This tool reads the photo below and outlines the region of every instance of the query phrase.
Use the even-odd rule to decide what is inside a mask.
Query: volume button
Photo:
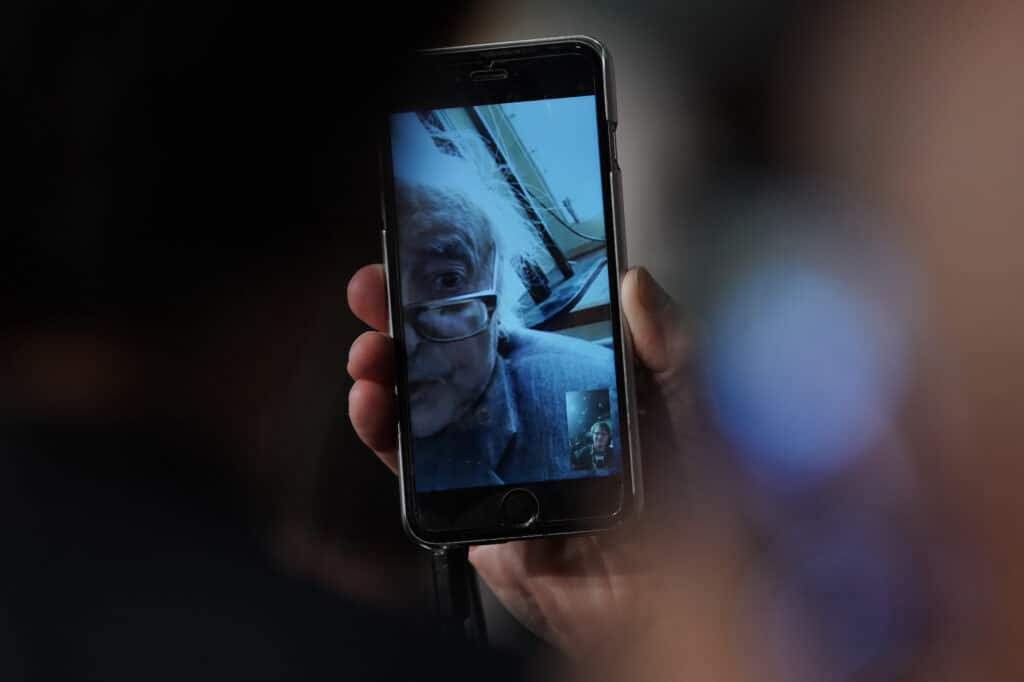
[[[388,224],[387,215],[387,207],[385,195],[382,191],[380,197],[381,229],[386,230]]]
[[[616,134],[617,126],[617,121],[608,121],[609,133],[609,141],[610,145],[612,166],[616,171],[620,170],[617,148],[617,138]]]
[[[387,306],[388,310],[388,335],[394,337],[391,311],[391,275],[389,265],[387,237],[387,230],[382,228],[381,233],[382,258],[385,277]]]

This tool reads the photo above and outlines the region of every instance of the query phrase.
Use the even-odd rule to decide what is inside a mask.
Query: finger
[[[687,360],[692,349],[681,323],[681,318],[678,308],[671,298],[657,283],[644,267],[631,269],[622,281],[622,304],[632,336],[635,353],[645,367],[655,373],[669,372],[681,367]]]
[[[348,359],[347,370],[350,376],[356,380],[369,380],[386,386],[394,384],[394,368],[393,341],[382,332],[370,331],[360,335],[351,346]]]
[[[355,273],[349,282],[347,289],[347,296],[350,309],[361,320],[375,330],[384,332],[388,329],[387,310],[387,291],[383,266],[379,264],[371,264],[363,267]]]
[[[393,389],[377,382],[366,380],[356,380],[349,394],[349,415],[357,436],[394,472],[398,473],[396,446],[396,412]]]

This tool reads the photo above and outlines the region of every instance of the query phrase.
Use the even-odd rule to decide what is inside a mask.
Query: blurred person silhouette
[[[179,3],[13,3],[0,8],[5,191],[0,266],[0,510],[4,529],[4,559],[0,574],[0,678],[5,680],[108,679],[406,679],[433,674],[422,663],[444,656],[446,674],[461,680],[485,665],[496,678],[517,676],[517,663],[443,640],[409,613],[382,614],[289,573],[271,555],[266,534],[308,471],[341,411],[336,390],[347,335],[337,321],[346,255],[355,230],[373,244],[375,151],[371,131],[387,59],[365,59],[437,41],[461,10],[457,4],[386,15],[387,9],[297,10],[217,2],[188,7]]]
[[[644,436],[657,466],[673,466],[672,453],[710,465],[686,487],[705,514],[662,516],[661,529],[623,536],[519,543],[474,548],[470,558],[504,603],[542,636],[568,649],[591,653],[592,679],[713,679],[1016,680],[1024,669],[1019,642],[1024,552],[1014,527],[1024,486],[1019,465],[1022,325],[1019,304],[1021,198],[1015,168],[1021,155],[1022,8],[1015,3],[988,2],[943,6],[915,3],[826,4],[793,20],[775,46],[713,105],[733,107],[754,152],[723,160],[717,181],[753,209],[749,229],[723,237],[725,262],[752,243],[772,268],[737,266],[709,287],[717,295],[737,283],[741,311],[770,334],[755,367],[765,371],[775,392],[739,395],[741,407],[787,406],[799,409],[755,413],[761,422],[733,420],[720,403],[715,417],[730,443],[722,447],[694,405],[716,392],[715,375],[702,387],[695,375],[714,372],[691,347],[696,338],[677,329],[679,312],[670,305],[645,306],[648,274],[634,269],[622,282],[622,301],[648,381],[641,398]],[[387,464],[395,466],[389,340],[373,330],[355,342],[348,367],[356,381],[349,412],[360,436]],[[351,309],[372,327],[384,328],[383,278],[377,265],[357,272],[348,289]],[[752,174],[778,186],[780,177],[806,179],[769,211],[750,193]],[[788,240],[755,242],[752,232],[800,222],[811,227],[810,247]],[[708,499],[722,474],[737,480],[728,501]],[[905,258],[858,269],[856,260],[881,252]],[[848,359],[880,361],[873,365],[843,364]],[[649,474],[652,486],[672,486]],[[823,439],[801,443],[793,434]]]
[[[805,168],[829,172],[897,218],[898,233],[876,226],[876,238],[899,245],[912,257],[917,271],[917,306],[913,320],[911,369],[905,409],[899,420],[927,534],[924,556],[940,614],[908,677],[925,680],[1021,679],[1024,669],[1021,643],[1024,552],[1016,526],[1024,483],[1020,461],[1024,323],[1019,298],[1024,246],[1020,225],[1024,210],[1017,169],[1024,147],[1019,125],[1024,112],[1024,92],[1019,86],[1024,70],[1024,5],[995,1],[937,6],[926,2],[849,7],[833,16],[819,40],[808,40],[802,52],[818,66],[800,73],[788,95],[794,114],[787,133],[804,141],[798,157]]]

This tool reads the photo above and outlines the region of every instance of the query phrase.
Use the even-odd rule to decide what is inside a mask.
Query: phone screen
[[[387,119],[391,246],[389,266],[394,334],[398,343],[405,485],[416,491],[416,513],[425,526],[443,529],[485,527],[503,516],[501,493],[528,489],[544,523],[616,513],[623,501],[623,473],[629,473],[629,445],[617,292],[619,269],[613,213],[608,119],[594,66],[577,56],[511,61],[509,82],[458,83],[445,72],[411,104],[392,110]]]
[[[609,475],[620,471],[618,411],[604,211],[594,95],[397,113],[391,116],[392,161],[395,177],[401,289],[415,487],[420,492]]]

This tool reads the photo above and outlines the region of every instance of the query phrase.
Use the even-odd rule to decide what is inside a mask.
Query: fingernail
[[[654,314],[659,313],[666,307],[671,300],[669,296],[654,279],[646,268],[642,266],[637,269],[637,284],[639,300],[643,308],[649,312]]]

